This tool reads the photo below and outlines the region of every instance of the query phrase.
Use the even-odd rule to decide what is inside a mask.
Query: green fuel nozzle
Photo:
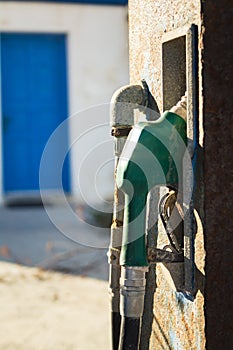
[[[182,164],[187,142],[186,129],[186,122],[184,118],[174,112],[166,111],[157,121],[140,122],[134,126],[129,135],[118,163],[116,177],[116,182],[118,187],[125,195],[125,203],[122,245],[120,259],[120,264],[124,266],[148,266],[146,250],[145,233],[145,221],[147,196],[150,190],[156,185],[163,186],[169,186],[177,189],[182,183]]]
[[[111,230],[111,242],[109,251],[110,271],[110,287],[113,316],[112,320],[113,328],[113,350],[139,349],[140,333],[144,304],[144,299],[146,287],[146,274],[148,270],[148,262],[146,244],[146,217],[147,195],[155,185],[173,187],[178,194],[180,188],[182,192],[183,160],[186,150],[186,96],[182,97],[178,104],[169,111],[164,113],[159,119],[154,120],[158,115],[158,107],[145,81],[141,81],[142,85],[128,86],[121,89],[114,96],[111,112],[113,129],[112,134],[115,138],[115,148],[116,162],[115,181],[116,185],[115,192],[114,220]],[[136,124],[131,130],[130,126],[134,123],[134,112],[135,108],[144,114],[149,121]],[[120,209],[119,203],[123,203],[124,210]]]

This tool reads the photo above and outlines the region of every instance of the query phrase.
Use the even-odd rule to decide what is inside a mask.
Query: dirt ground
[[[110,343],[108,291],[107,282],[91,278],[41,270],[41,269],[33,267],[27,267],[7,262],[0,262],[0,350],[95,350],[97,349],[106,350],[110,349]]]

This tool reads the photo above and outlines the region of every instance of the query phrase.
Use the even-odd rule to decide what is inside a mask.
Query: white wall
[[[70,140],[71,144],[75,143],[71,150],[71,156],[72,192],[79,197],[80,193],[80,187],[78,181],[78,175],[82,159],[79,155],[88,149],[88,136],[85,142],[75,142],[80,135],[80,130],[85,130],[85,122],[87,127],[91,127],[90,119],[94,119],[94,125],[108,121],[108,108],[90,108],[90,107],[110,102],[112,93],[119,87],[128,83],[128,37],[127,8],[119,6],[101,6],[77,4],[66,4],[7,2],[0,2],[0,31],[15,32],[31,32],[66,33],[68,37],[68,69],[69,91],[69,115],[77,115],[69,120]],[[105,197],[109,196],[112,189],[112,173],[110,168],[105,167],[105,182],[97,181],[100,187],[98,191]],[[90,183],[89,176],[97,166],[92,167],[99,156],[97,152],[89,165],[86,181],[82,191],[86,191]],[[113,153],[108,139],[107,146],[106,159]],[[100,142],[101,130],[98,135],[94,133],[90,138],[96,137],[96,142]],[[89,194],[89,201],[96,201],[96,195]],[[109,128],[101,131],[104,139]],[[84,113],[76,113],[88,108],[90,112]]]

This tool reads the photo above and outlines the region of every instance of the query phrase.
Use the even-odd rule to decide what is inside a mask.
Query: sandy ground
[[[109,238],[108,233],[102,234],[97,226],[92,229],[66,214],[63,204],[51,206],[53,217],[62,224],[63,233],[56,228],[47,215],[43,207],[9,207],[0,206],[0,350],[106,350],[110,349],[110,330],[109,313],[107,249]],[[80,240],[95,244],[81,245],[65,236],[63,232],[73,232]]]
[[[0,266],[0,350],[69,350],[78,349],[83,350],[110,349],[109,313],[108,308],[108,293],[107,282],[91,278],[46,271],[32,267],[27,267],[1,261]]]

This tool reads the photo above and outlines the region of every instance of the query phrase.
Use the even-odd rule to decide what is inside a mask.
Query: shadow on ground
[[[33,199],[29,201],[10,201],[0,208],[0,260],[27,266],[35,266],[44,269],[53,270],[66,273],[91,277],[104,280],[108,279],[107,249],[109,242],[109,228],[111,221],[111,214],[107,214],[79,205],[72,203],[71,207],[81,220],[77,221],[75,215],[71,216],[67,215],[65,207],[62,203],[49,204],[49,210],[54,220],[60,223],[60,230],[52,223],[45,210],[40,199]]]

